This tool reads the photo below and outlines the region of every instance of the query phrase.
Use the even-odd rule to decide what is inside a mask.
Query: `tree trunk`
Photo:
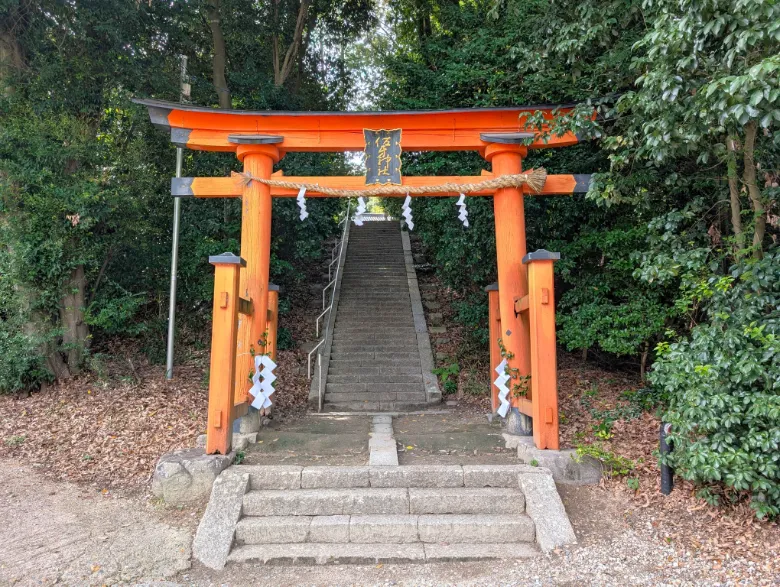
[[[762,195],[757,183],[756,165],[754,158],[755,143],[757,131],[757,126],[754,121],[748,123],[745,127],[745,142],[743,152],[744,166],[743,177],[753,209],[755,221],[752,246],[754,258],[759,259],[763,257],[763,241],[766,229],[766,212]]]
[[[649,353],[649,343],[646,342],[643,351],[641,355],[640,370],[640,377],[642,382],[645,383],[646,381],[646,369],[647,361]]]
[[[227,83],[225,74],[227,57],[226,46],[221,26],[220,11],[220,0],[210,0],[205,6],[207,18],[212,35],[213,43],[213,51],[212,70],[213,84],[218,96],[220,108],[229,109],[232,107],[232,103],[230,91]]]
[[[727,172],[730,200],[732,230],[735,236],[737,249],[737,257],[741,256],[742,252],[745,247],[745,240],[741,218],[741,206],[739,192],[737,167],[736,158],[736,140],[732,137],[727,137],[728,154],[727,165]]]
[[[6,95],[10,95],[14,92],[14,88],[11,84],[11,78],[25,67],[24,51],[19,41],[20,35],[25,32],[27,19],[27,7],[26,3],[21,3],[14,9],[10,9],[5,23],[0,28],[0,90]]]
[[[72,271],[65,289],[66,291],[60,302],[60,318],[63,329],[63,343],[67,357],[67,363],[71,374],[79,374],[84,356],[84,352],[88,344],[89,330],[87,325],[84,321],[86,280],[83,264],[79,265]]]
[[[297,56],[302,44],[304,28],[306,23],[311,0],[301,0],[299,8],[292,40],[285,53],[283,61],[282,62],[279,47],[279,40],[281,36],[278,30],[274,35],[272,46],[274,70],[274,82],[275,86],[279,87],[283,86],[297,61]],[[278,27],[278,0],[276,0],[273,13],[276,26]]]

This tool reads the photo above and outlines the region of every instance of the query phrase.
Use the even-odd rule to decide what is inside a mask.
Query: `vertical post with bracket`
[[[559,446],[559,431],[555,313],[553,262],[560,259],[560,253],[547,251],[542,249],[525,255],[522,260],[528,271],[528,312],[530,336],[530,353],[531,393],[534,443],[537,448],[558,450]]]
[[[209,257],[209,261],[215,268],[212,334],[210,368],[207,433],[206,454],[228,454],[231,448],[234,407],[234,389],[236,373],[236,357],[238,324],[240,268],[246,265],[243,259],[231,253],[225,253],[221,255]]]

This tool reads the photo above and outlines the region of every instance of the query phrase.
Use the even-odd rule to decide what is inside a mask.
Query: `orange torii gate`
[[[402,151],[477,151],[492,164],[492,171],[478,176],[430,177],[400,177],[403,188],[425,188],[423,196],[454,196],[458,192],[437,190],[443,184],[456,184],[473,196],[493,195],[494,201],[498,278],[497,285],[489,289],[491,353],[491,372],[506,358],[511,391],[509,399],[513,408],[533,419],[533,437],[537,448],[559,448],[553,274],[552,264],[559,255],[542,250],[527,255],[523,196],[570,194],[587,191],[590,175],[541,175],[543,184],[537,192],[522,181],[511,187],[473,190],[467,186],[522,173],[522,162],[529,149],[571,146],[579,141],[573,133],[543,138],[537,132],[525,129],[528,117],[540,110],[546,121],[572,108],[564,106],[540,106],[432,111],[336,112],[240,111],[215,109],[154,100],[134,100],[147,107],[153,124],[169,133],[175,145],[197,150],[234,152],[243,164],[245,177],[172,179],[173,196],[205,198],[242,197],[241,257],[225,255],[210,259],[216,268],[207,437],[207,453],[228,453],[232,444],[232,421],[246,413],[251,398],[248,374],[254,370],[254,354],[276,355],[276,292],[269,282],[272,197],[298,196],[298,184],[307,184],[307,197],[330,197],[317,189],[366,190],[365,177],[290,177],[272,169],[288,151],[329,152],[362,151],[367,147],[364,132],[391,132],[367,129],[394,129]],[[491,384],[494,411],[498,406],[498,388]]]

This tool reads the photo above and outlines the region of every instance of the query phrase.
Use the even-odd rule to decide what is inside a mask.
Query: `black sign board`
[[[401,129],[387,130],[372,130],[364,129],[366,176],[366,185],[380,184],[401,185]]]

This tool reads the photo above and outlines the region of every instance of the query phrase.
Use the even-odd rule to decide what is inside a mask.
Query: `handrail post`
[[[209,257],[209,261],[215,268],[212,332],[208,405],[206,454],[229,454],[232,443],[232,437],[238,320],[240,268],[246,265],[243,259],[230,253],[225,253],[221,255]]]
[[[495,370],[502,360],[498,341],[501,336],[500,329],[501,322],[500,317],[499,297],[498,284],[494,283],[486,287],[485,290],[488,294],[489,322],[489,341],[490,355],[489,378],[491,390],[491,409],[494,414],[499,407],[498,388],[493,382],[496,377]]]
[[[559,425],[557,379],[554,283],[553,267],[554,261],[560,259],[560,254],[542,249],[525,255],[522,260],[528,271],[528,306],[530,337],[531,394],[534,444],[539,449],[559,449]]]
[[[279,286],[274,284],[269,284],[268,299],[268,311],[266,345],[265,351],[275,362],[277,359],[278,323],[278,314]],[[274,400],[272,395],[271,401]]]

